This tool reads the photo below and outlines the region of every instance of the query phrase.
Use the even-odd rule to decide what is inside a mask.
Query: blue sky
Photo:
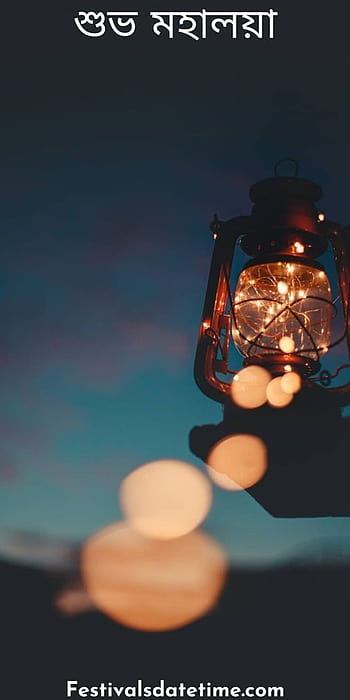
[[[177,174],[182,173],[181,188],[173,175],[163,197],[159,193],[165,178],[154,176],[152,192],[137,192],[138,211],[133,210],[134,188],[115,195],[97,192],[94,198],[85,196],[86,179],[93,190],[90,174],[80,179],[77,195],[72,190],[59,209],[56,202],[42,206],[39,193],[27,200],[28,211],[9,219],[6,231],[2,273],[5,338],[5,358],[2,409],[3,462],[1,502],[2,528],[35,532],[77,540],[120,516],[117,499],[119,481],[129,470],[149,460],[165,457],[185,459],[201,466],[188,450],[187,435],[193,425],[221,420],[221,408],[199,393],[192,376],[193,358],[212,245],[208,224],[213,201],[226,193],[211,174],[195,173],[184,157],[172,161]],[[272,560],[289,555],[298,545],[329,536],[349,536],[348,519],[274,520],[247,493],[231,494],[215,489],[214,505],[207,522],[208,529],[225,545],[233,560]],[[234,198],[231,194],[229,176],[223,216],[247,211],[247,184],[243,182]],[[104,179],[107,186],[110,174],[95,170],[95,179]],[[196,197],[193,202],[190,184],[196,174]],[[48,162],[40,177],[50,170]],[[149,184],[147,167],[143,180]]]

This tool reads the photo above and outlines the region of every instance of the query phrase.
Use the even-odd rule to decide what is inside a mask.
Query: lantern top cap
[[[249,195],[252,202],[259,203],[266,199],[281,198],[291,200],[305,200],[311,202],[315,202],[321,199],[323,195],[322,190],[320,186],[310,181],[296,177],[284,176],[265,179],[254,184],[250,189]]]

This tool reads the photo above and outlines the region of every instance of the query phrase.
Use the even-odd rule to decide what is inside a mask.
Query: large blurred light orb
[[[266,401],[266,388],[271,378],[271,376],[267,370],[259,366],[251,365],[239,371],[235,376],[231,385],[231,396],[233,401],[240,407],[250,409],[262,406]]]
[[[188,533],[200,525],[207,515],[211,505],[212,497],[212,489],[209,481],[204,474],[194,467],[184,462],[177,460],[158,460],[146,464],[138,468],[128,475],[123,481],[120,488],[120,502],[123,513],[132,528],[141,534],[147,537],[166,540],[182,536]]]
[[[275,407],[280,408],[284,407],[291,403],[293,399],[293,393],[288,393],[284,391],[282,385],[282,381],[283,377],[279,376],[271,380],[268,385],[266,391],[267,399],[270,405]],[[284,376],[290,376],[291,373],[289,373]]]
[[[124,523],[116,523],[100,531],[85,542],[81,557],[81,569],[83,581],[90,599],[99,610],[114,620],[131,628],[148,631],[164,631],[182,627],[205,615],[215,605],[224,585],[227,569],[226,557],[222,548],[208,535],[198,531],[172,541],[148,540],[132,530]]]
[[[212,471],[217,472],[218,476],[214,481],[220,486],[229,490],[240,490],[249,488],[259,481],[264,475],[266,471],[268,462],[267,455],[267,450],[264,443],[259,437],[248,434],[237,434],[225,438],[219,441],[213,448],[209,454],[207,460],[207,464],[210,469],[209,473],[212,477]]]
[[[282,390],[288,394],[294,394],[301,390],[302,382],[300,375],[296,372],[288,372],[281,377],[281,386]]]

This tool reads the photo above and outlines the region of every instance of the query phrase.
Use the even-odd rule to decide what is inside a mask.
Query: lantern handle
[[[280,176],[278,172],[279,167],[284,163],[289,163],[293,165],[294,167],[294,173],[290,176],[293,177],[298,177],[299,169],[299,165],[298,161],[292,158],[283,158],[278,161],[274,166],[274,174],[275,178]]]

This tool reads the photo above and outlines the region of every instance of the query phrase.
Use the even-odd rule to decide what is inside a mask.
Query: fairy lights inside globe
[[[295,344],[293,338],[292,338],[288,336],[284,336],[280,339],[279,344],[279,346],[282,352],[287,354],[290,353],[294,352],[295,348]]]
[[[243,356],[251,357],[268,353],[292,352],[316,361],[327,351],[331,336],[331,321],[333,314],[330,284],[326,274],[322,267],[311,262],[307,264],[292,259],[292,261],[274,261],[248,265],[240,274],[233,300],[233,339],[237,348]]]

